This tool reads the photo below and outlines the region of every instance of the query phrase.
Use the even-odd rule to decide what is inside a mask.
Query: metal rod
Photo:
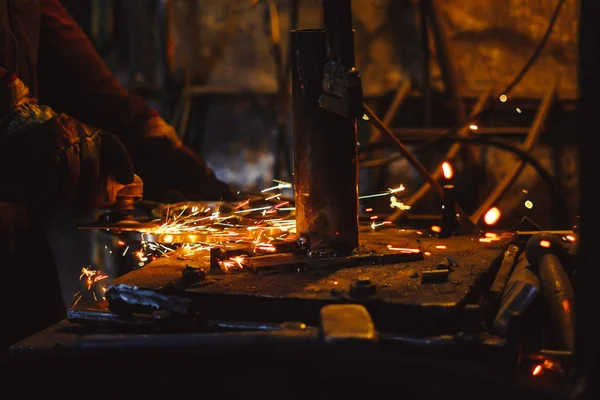
[[[311,250],[332,250],[340,255],[349,254],[358,246],[358,202],[357,141],[356,120],[340,116],[323,109],[319,106],[319,97],[322,92],[321,85],[326,58],[326,33],[322,30],[297,30],[292,33],[293,58],[292,63],[292,95],[294,130],[294,145],[296,218],[298,234],[309,236]]]
[[[430,20],[430,24],[435,43],[438,61],[446,89],[451,98],[457,121],[461,125],[466,123],[466,114],[463,99],[458,81],[458,75],[454,64],[452,61],[452,57],[448,39],[448,35],[447,30],[440,12],[440,7],[437,0],[423,0],[428,2],[427,7]]]
[[[525,152],[531,153],[533,147],[541,135],[543,128],[550,111],[555,96],[556,86],[556,82],[553,82],[543,98],[532,125],[524,142],[521,147]],[[476,225],[484,215],[499,199],[503,197],[519,176],[525,165],[525,160],[520,160],[514,168],[498,183],[494,189],[477,210],[473,214],[471,218]]]
[[[420,1],[419,5],[420,11],[421,37],[421,46],[423,59],[422,60],[422,66],[423,80],[421,92],[424,100],[424,124],[427,128],[431,126],[432,118],[432,102],[431,83],[430,60],[431,53],[430,50],[430,43],[429,26],[427,22],[428,9],[428,5],[427,1]]]
[[[431,138],[447,132],[448,128],[397,128],[392,131],[403,139],[421,139],[423,140]],[[511,136],[526,135],[531,127],[483,127],[479,126],[476,133],[479,135],[502,135]]]
[[[388,127],[384,125],[382,121],[378,118],[371,108],[364,104],[365,113],[366,113],[370,120],[381,132],[386,134],[393,141],[397,148],[397,149],[417,171],[425,181],[429,183],[439,196],[442,196],[443,192],[442,186],[437,181],[418,160],[395,136]],[[473,228],[474,225],[467,213],[456,203],[456,207],[461,223]]]
[[[431,174],[436,181],[439,180],[442,174],[442,163],[447,161],[449,162],[453,160],[460,150],[462,145],[459,143],[453,143],[444,157],[442,161]],[[426,182],[404,203],[412,208],[416,204],[430,192],[431,185]],[[491,88],[481,94],[471,112],[471,115],[475,115],[481,111],[491,93]],[[397,210],[390,216],[389,220],[395,221],[402,217],[406,212],[402,210]],[[463,126],[458,132],[458,136],[467,136],[471,131],[468,126]]]
[[[347,71],[355,67],[354,41],[354,33],[352,25],[352,15],[351,0],[323,0],[323,10],[324,26],[328,29],[326,30],[327,40],[327,61],[334,61],[339,63],[346,68]]]

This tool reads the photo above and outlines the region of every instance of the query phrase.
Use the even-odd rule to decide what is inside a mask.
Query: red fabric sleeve
[[[65,113],[87,124],[106,130],[120,137],[128,147],[136,144],[144,136],[144,127],[150,118],[158,115],[156,111],[146,106],[141,98],[128,92],[118,81],[104,63],[85,34],[58,0],[40,0],[42,16],[40,34],[38,66],[39,99],[41,103],[49,105],[57,111]]]

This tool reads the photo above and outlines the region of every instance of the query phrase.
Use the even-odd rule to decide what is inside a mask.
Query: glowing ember
[[[395,247],[391,245],[387,245],[388,250],[394,251],[398,251],[404,253],[408,253],[417,254],[421,252],[421,250],[419,249],[411,248],[407,248]]]
[[[85,294],[91,294],[96,302],[99,301],[97,296],[95,292],[92,288],[97,282],[107,279],[109,275],[106,275],[97,270],[91,269],[91,267],[83,267],[81,271],[80,277],[80,281],[85,282],[85,287],[73,295],[75,299],[73,306],[74,307],[78,304]],[[104,293],[105,289],[103,286],[102,290]],[[104,300],[103,296],[101,299]]]
[[[432,226],[431,227],[431,231],[438,233],[439,233],[443,230],[442,229],[440,226],[434,225]]]
[[[436,245],[435,248],[438,249],[447,249],[447,246],[445,245]]]
[[[538,376],[541,373],[543,369],[542,365],[538,365],[536,366],[535,366],[532,372],[533,377],[534,376]]]
[[[526,200],[524,204],[527,209],[532,209],[534,205],[532,201],[528,200]]]
[[[469,127],[470,129],[474,131],[478,130],[478,126],[475,124],[471,124]]]
[[[569,301],[566,299],[565,298],[562,302],[563,309],[566,313],[570,313],[571,309]]]
[[[431,256],[431,253],[427,251],[423,253],[425,256]]]
[[[365,212],[372,212],[373,210],[373,208],[367,208],[366,207]]]
[[[489,210],[486,213],[484,217],[484,222],[488,225],[493,225],[498,222],[501,216],[501,212],[500,211],[497,207],[494,207]]]
[[[411,207],[408,205],[406,205],[398,200],[396,196],[390,196],[390,207],[392,208],[396,208],[404,211],[405,210],[409,210]]]
[[[547,240],[541,240],[539,244],[542,247],[546,248],[550,248],[551,246],[551,242]]]
[[[499,98],[500,102],[504,102],[503,103],[507,101],[507,96],[504,94],[500,95]]]
[[[574,242],[575,241],[575,237],[571,235],[569,235],[565,237],[566,239],[567,240],[571,242]]]
[[[446,179],[450,179],[453,177],[454,173],[452,166],[449,162],[445,161],[444,160],[441,167],[443,175]]]

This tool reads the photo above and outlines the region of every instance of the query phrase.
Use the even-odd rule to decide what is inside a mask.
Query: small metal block
[[[325,306],[321,310],[321,325],[324,341],[328,344],[351,341],[375,341],[377,337],[374,325],[369,313],[363,306],[356,304],[334,304]]]
[[[422,271],[421,279],[421,283],[445,283],[448,281],[449,271],[448,269],[438,269],[436,270],[426,270]]]
[[[350,296],[356,298],[366,297],[374,295],[376,290],[376,286],[372,283],[370,278],[365,276],[360,276],[350,288],[349,293]]]

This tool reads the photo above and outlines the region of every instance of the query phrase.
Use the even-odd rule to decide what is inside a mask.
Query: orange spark
[[[387,245],[388,250],[397,251],[399,251],[403,253],[418,253],[422,252],[418,249],[412,248],[407,248],[395,247],[390,244],[391,245]]]
[[[376,216],[371,216],[370,218],[371,220],[375,220],[378,219],[378,216],[374,215]]]
[[[447,246],[443,245],[438,245],[434,247],[437,249],[447,249]]]
[[[126,243],[124,241],[120,240],[118,242],[119,247],[120,246],[124,246]]]
[[[499,221],[501,214],[500,210],[496,207],[494,207],[489,210],[486,213],[484,217],[484,222],[488,225],[493,225]]]
[[[365,209],[365,212],[372,212],[373,210],[373,208],[369,208]]]
[[[250,200],[250,198],[245,201],[241,203],[237,206],[236,205],[235,209],[239,209],[244,206],[248,204],[249,204]]]
[[[439,233],[443,230],[442,229],[440,226],[434,225],[430,227],[433,232]]]
[[[546,248],[550,248],[551,246],[551,242],[547,240],[541,240],[539,244],[542,247]]]
[[[542,365],[538,365],[533,369],[532,374],[533,376],[537,376],[541,373],[543,368]]]
[[[431,253],[427,251],[423,253],[425,256],[431,256]]]
[[[568,300],[566,299],[565,298],[562,302],[562,304],[563,308],[566,313],[570,313],[570,304]]]
[[[256,248],[260,250],[272,252],[275,252],[276,250],[275,246],[273,244],[267,243],[259,243]]]
[[[444,161],[441,166],[442,171],[443,175],[446,179],[450,179],[453,177],[454,173],[452,166],[449,162],[445,161]]]
[[[485,232],[485,237],[488,238],[497,238],[498,236],[498,234],[491,232],[487,232],[486,234]]]
[[[416,234],[420,235],[424,234],[420,231],[416,231]]]

